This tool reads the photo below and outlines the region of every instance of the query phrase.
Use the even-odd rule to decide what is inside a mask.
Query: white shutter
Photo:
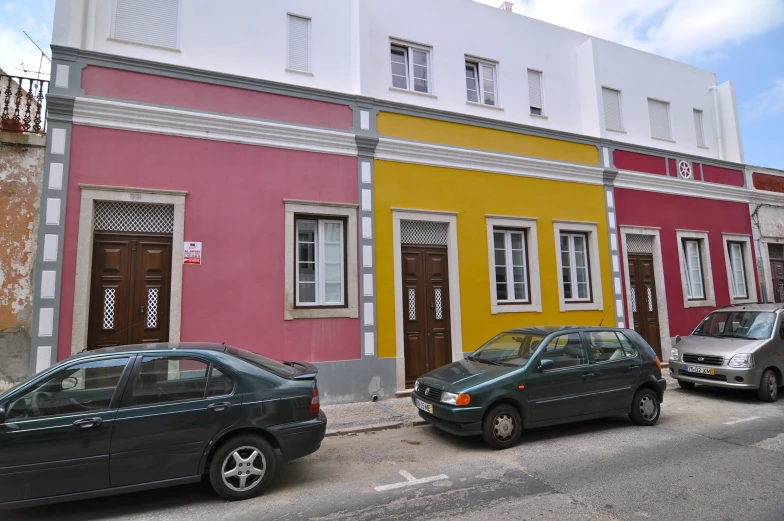
[[[114,37],[121,40],[169,48],[178,48],[179,38],[179,18],[180,0],[116,0],[116,6],[114,32]]]
[[[671,136],[669,116],[669,103],[648,99],[649,112],[652,137],[662,139],[671,140]]]
[[[288,31],[288,68],[294,70],[310,72],[310,19],[292,15],[288,15],[289,28]]]
[[[528,69],[529,102],[531,108],[543,109],[542,92],[542,72],[532,70]]]
[[[705,146],[704,132],[703,119],[703,111],[701,110],[693,109],[695,126],[697,145],[701,147]]]
[[[602,92],[605,121],[605,128],[608,130],[623,131],[622,115],[621,108],[620,91],[603,87]]]

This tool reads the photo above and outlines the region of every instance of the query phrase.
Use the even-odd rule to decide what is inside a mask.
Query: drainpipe
[[[724,152],[723,137],[722,124],[719,111],[718,86],[709,87],[712,92],[714,104],[714,109],[716,121],[718,148],[719,159],[722,160],[724,159]]]
[[[97,0],[88,0],[86,26],[86,37],[85,46],[86,50],[94,50],[95,32],[96,18]]]

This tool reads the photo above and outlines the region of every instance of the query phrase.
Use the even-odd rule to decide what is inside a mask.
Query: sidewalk
[[[353,433],[398,428],[404,425],[421,425],[427,423],[418,416],[418,411],[412,403],[410,397],[405,397],[375,402],[361,402],[341,404],[323,405],[322,408],[326,413],[328,420],[327,436],[348,435]],[[678,388],[677,381],[669,375],[669,371],[665,369],[663,373],[668,383],[668,389]]]

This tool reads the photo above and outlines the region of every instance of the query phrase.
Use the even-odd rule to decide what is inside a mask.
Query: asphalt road
[[[196,485],[10,512],[0,514],[2,521],[44,519],[62,521],[120,520],[124,521],[291,520],[496,520],[699,520],[722,521],[784,520],[784,399],[771,405],[758,402],[753,394],[699,387],[690,391],[668,389],[659,424],[645,429],[622,417],[529,431],[517,447],[500,453],[486,448],[480,438],[458,438],[425,426],[327,438],[317,454],[280,466],[276,480],[264,496],[244,502],[228,503],[217,498],[206,483]],[[379,490],[383,486],[431,477],[429,482]]]

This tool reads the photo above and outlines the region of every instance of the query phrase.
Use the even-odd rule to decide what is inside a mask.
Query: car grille
[[[679,370],[679,375],[688,377],[708,380],[717,381],[727,381],[726,375],[721,375],[717,374],[713,375],[694,373],[687,372],[683,370]]]
[[[420,383],[417,393],[424,398],[438,402],[440,399],[443,391],[439,389],[434,388],[424,385]]]
[[[723,357],[717,356],[704,355],[694,354],[689,354],[683,353],[683,362],[692,363],[696,363],[704,365],[715,366],[719,366],[723,365]]]

